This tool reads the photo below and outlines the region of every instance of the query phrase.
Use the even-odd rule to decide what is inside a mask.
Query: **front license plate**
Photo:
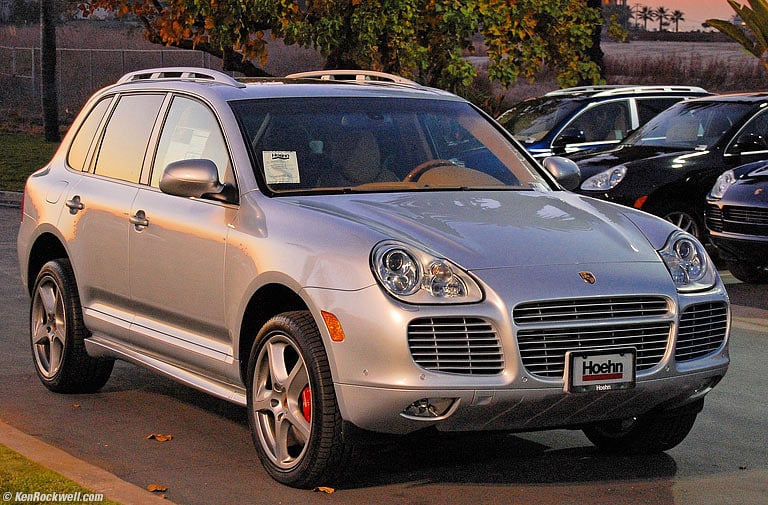
[[[608,351],[591,350],[587,351],[571,351],[566,353],[565,389],[569,392],[604,391],[633,388],[635,384],[636,352],[634,348],[627,348]]]

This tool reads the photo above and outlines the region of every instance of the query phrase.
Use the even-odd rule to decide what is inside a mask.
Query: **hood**
[[[768,162],[761,161],[736,168],[734,172],[737,178],[735,184],[728,188],[721,202],[727,205],[746,206],[764,209],[768,208]]]
[[[634,167],[683,168],[693,168],[700,165],[705,165],[714,152],[707,150],[690,150],[678,148],[651,146],[643,146],[623,145],[615,149],[588,154],[583,154],[576,156],[569,156],[579,165],[582,181],[604,170],[623,164],[630,168]]]
[[[630,218],[636,211],[597,200],[565,192],[542,193],[531,191],[488,191],[450,192],[387,193],[299,198],[294,202],[306,210],[325,213],[377,232],[376,240],[395,239],[411,244],[448,259],[469,270],[478,269],[543,265],[593,263],[622,263],[630,261],[659,261],[658,256],[646,237],[634,222],[660,227],[667,234],[666,223],[655,218],[651,221]]]

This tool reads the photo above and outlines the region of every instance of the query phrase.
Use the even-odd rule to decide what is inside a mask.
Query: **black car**
[[[678,103],[656,116],[613,149],[568,156],[577,163],[581,172],[582,182],[577,192],[643,210],[665,218],[700,238],[706,236],[704,221],[706,196],[716,180],[724,171],[736,166],[768,158],[768,93],[752,93],[715,96],[689,100]]]
[[[737,278],[748,283],[768,283],[768,160],[752,163],[724,172],[717,180],[707,198],[706,225],[710,234],[710,240],[716,247],[720,257],[725,260],[730,271]]]
[[[638,86],[608,85],[603,86],[585,86],[556,90],[542,96],[525,100],[515,105],[500,116],[497,121],[513,134],[534,157],[541,159],[553,155],[558,155],[592,149],[615,147],[629,132],[636,129],[665,109],[683,99],[711,95],[701,87],[683,86]]]

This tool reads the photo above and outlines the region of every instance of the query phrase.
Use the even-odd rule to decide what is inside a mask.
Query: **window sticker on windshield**
[[[300,178],[296,151],[263,151],[263,160],[265,176],[267,184],[275,184],[300,183]]]

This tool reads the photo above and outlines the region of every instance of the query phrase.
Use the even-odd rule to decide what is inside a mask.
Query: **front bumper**
[[[581,264],[577,269],[590,271],[600,280],[591,286],[570,271],[573,267],[532,266],[483,272],[485,300],[478,304],[435,306],[413,306],[393,301],[376,286],[352,292],[308,288],[307,296],[317,304],[311,308],[320,322],[320,310],[336,314],[347,336],[343,342],[332,342],[326,328],[321,325],[342,418],[363,429],[386,433],[403,434],[433,425],[447,431],[502,430],[522,431],[578,425],[603,420],[632,417],[657,409],[674,408],[703,396],[725,375],[729,362],[727,346],[730,318],[727,295],[721,281],[704,293],[678,294],[671,285],[668,273],[661,263],[635,263],[616,265]],[[622,335],[639,348],[638,356],[647,362],[639,368],[634,389],[584,393],[566,393],[562,372],[557,368],[535,369],[523,354],[525,345],[518,337],[532,329],[534,334],[566,336],[568,349],[605,349],[628,345]],[[500,359],[495,360],[497,369],[476,374],[472,367],[453,373],[444,372],[439,363],[454,347],[441,347],[432,361],[422,361],[414,350],[411,322],[429,320],[438,323],[453,318],[486,322],[497,339]],[[644,307],[634,316],[610,314],[590,321],[576,317],[564,322],[523,324],[516,316],[517,308],[538,300],[575,302],[577,306],[603,305],[612,313],[611,304],[638,298],[661,301],[662,311],[650,316]],[[436,412],[421,417],[414,406],[437,404]],[[661,338],[656,349],[643,349],[645,338]],[[713,345],[712,335],[698,329],[720,325]],[[695,351],[699,338],[709,343],[704,353]],[[655,332],[661,326],[661,336],[646,337],[650,327]],[[597,332],[601,340],[588,340]],[[693,312],[693,321],[682,321]],[[486,352],[485,340],[479,351]],[[555,279],[544,287],[545,280]]]
[[[694,401],[706,395],[726,374],[727,365],[701,372],[639,382],[634,389],[605,392],[569,394],[558,388],[530,389],[438,390],[410,390],[366,387],[338,384],[336,388],[339,405],[345,419],[360,428],[383,433],[405,434],[431,425],[442,431],[478,431],[489,430],[522,431],[573,427],[603,420],[623,419],[641,415],[650,411],[672,409]],[[443,399],[451,399],[455,402],[444,417],[415,419],[405,413],[407,407],[424,399]]]
[[[740,236],[733,234],[727,234],[710,232],[710,240],[717,249],[721,257],[728,261],[744,261],[751,264],[762,265],[768,264],[768,237],[760,237]]]

